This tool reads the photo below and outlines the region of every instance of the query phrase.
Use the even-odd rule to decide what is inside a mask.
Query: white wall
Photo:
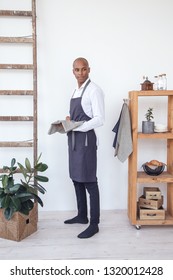
[[[105,93],[106,117],[105,125],[99,129],[100,143],[98,154],[98,178],[100,187],[101,203],[101,209],[125,209],[127,205],[127,185],[128,169],[127,162],[121,163],[114,155],[114,150],[112,146],[114,135],[112,129],[118,118],[123,102],[123,98],[127,98],[129,90],[139,90],[143,75],[148,75],[149,79],[153,81],[156,74],[161,73],[166,73],[168,78],[168,89],[173,89],[172,69],[173,59],[173,40],[172,36],[173,20],[172,14],[173,4],[171,0],[90,0],[86,1],[82,0],[37,0],[37,28],[38,50],[38,108],[39,120],[38,125],[39,131],[39,152],[43,153],[42,158],[49,166],[47,174],[50,179],[47,189],[47,193],[44,197],[44,210],[71,210],[76,208],[73,186],[68,176],[67,140],[65,135],[56,134],[49,136],[47,132],[51,123],[58,119],[63,119],[68,114],[69,100],[76,82],[72,73],[72,61],[79,56],[85,57],[89,60],[91,69],[91,79],[101,86]],[[151,143],[139,143],[149,150],[148,154],[144,150],[140,153],[139,168],[144,161],[156,158],[162,161],[165,157],[165,147],[161,141],[157,144],[155,152]],[[151,99],[150,104],[154,109],[156,122],[162,122],[166,120],[166,109],[165,100]],[[0,9],[5,8],[9,2],[10,8],[16,2],[20,4],[26,2],[28,6],[30,1],[13,1],[1,0]],[[149,105],[143,100],[140,105],[140,124]],[[8,58],[8,46],[4,51]],[[0,153],[5,157],[5,153],[1,148]],[[3,63],[6,56],[2,55]],[[0,34],[3,31],[0,24]],[[30,59],[30,53],[26,56]]]

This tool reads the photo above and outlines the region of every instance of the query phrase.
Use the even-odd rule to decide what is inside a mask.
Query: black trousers
[[[99,194],[98,183],[96,182],[84,183],[73,181],[75,189],[76,197],[77,201],[78,215],[80,217],[86,219],[88,215],[87,202],[86,191],[86,189],[89,194],[90,202],[90,224],[99,224],[100,218],[100,201]]]

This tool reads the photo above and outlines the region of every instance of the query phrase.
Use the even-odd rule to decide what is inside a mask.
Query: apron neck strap
[[[87,87],[91,81],[90,78],[85,85],[81,94],[81,98],[82,97]]]
[[[85,85],[81,94],[81,98],[82,97],[87,87],[91,81],[90,78]],[[74,90],[72,97],[73,97],[76,90]]]

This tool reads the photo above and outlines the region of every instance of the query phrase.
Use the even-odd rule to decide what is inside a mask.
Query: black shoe
[[[94,235],[99,232],[99,228],[97,224],[91,224],[87,229],[78,235],[78,238],[89,238],[93,236]]]
[[[71,219],[65,220],[64,223],[67,224],[75,224],[73,223],[87,224],[88,222],[88,218],[82,218],[78,216],[75,217]]]

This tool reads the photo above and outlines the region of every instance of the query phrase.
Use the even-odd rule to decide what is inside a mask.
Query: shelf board
[[[166,171],[157,176],[151,176],[146,174],[145,172],[140,171],[138,172],[137,173],[137,182],[140,183],[173,183],[173,175],[167,172]]]
[[[159,133],[146,134],[139,132],[138,134],[138,138],[141,139],[173,139],[173,133],[169,132]]]
[[[161,220],[147,219],[149,220],[142,220],[138,218],[136,220],[136,225],[164,225],[162,226],[167,225],[173,225],[173,216],[172,216],[166,211],[165,215],[165,219]]]
[[[141,96],[166,96],[173,95],[173,90],[161,90],[157,91],[153,90],[148,90],[150,91],[132,91],[128,92],[131,94],[131,93],[136,95],[140,97]]]

